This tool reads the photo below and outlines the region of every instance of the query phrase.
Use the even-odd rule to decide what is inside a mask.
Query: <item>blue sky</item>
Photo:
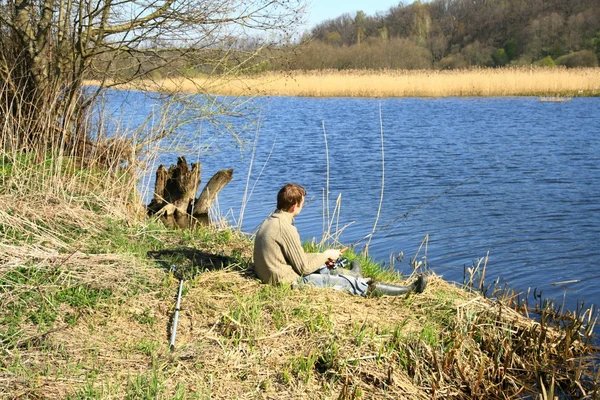
[[[306,18],[308,22],[305,28],[310,29],[319,23],[327,19],[331,19],[340,16],[341,14],[348,13],[355,15],[356,11],[361,10],[370,16],[374,15],[377,11],[387,12],[389,8],[398,4],[401,0],[310,0],[308,7]],[[404,1],[405,4],[412,1]]]

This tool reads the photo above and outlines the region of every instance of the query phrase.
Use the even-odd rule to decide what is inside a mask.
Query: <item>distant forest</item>
[[[513,65],[530,65],[578,67],[597,67],[600,56],[600,0],[434,0],[425,2],[417,1],[408,5],[400,3],[387,11],[370,16],[361,11],[354,15],[346,14],[319,24],[303,36],[301,50],[287,55],[285,61],[263,60],[261,70],[280,69],[452,69],[476,67],[497,67]]]
[[[237,72],[254,74],[269,71],[308,70],[393,69],[460,69],[486,67],[529,66],[597,67],[600,59],[600,0],[442,0],[416,1],[405,6],[402,2],[386,11],[370,16],[361,11],[321,22],[297,40],[285,43],[265,44],[265,38],[238,38],[233,36],[219,48],[209,43],[205,46],[175,48],[157,39],[148,41],[134,53],[124,52],[115,57],[110,52],[94,60],[93,69],[101,72],[110,71],[113,76],[128,77],[135,75],[142,75],[152,78],[183,76],[191,78],[202,75]],[[101,79],[91,72],[89,78]]]

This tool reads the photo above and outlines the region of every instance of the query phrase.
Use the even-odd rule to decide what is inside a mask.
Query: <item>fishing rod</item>
[[[184,283],[183,275],[182,274],[179,284],[178,294],[176,304],[175,312],[173,321],[173,325],[171,334],[170,351],[174,351],[178,319],[180,308],[180,304],[181,300],[183,283]],[[176,271],[176,267],[174,265],[170,267],[172,271]]]
[[[468,182],[478,177],[488,170],[492,169],[501,164],[505,162],[505,160],[496,163],[492,165],[484,170],[473,175],[461,181],[457,184],[430,198],[424,202],[411,209],[405,213],[397,217],[388,223],[380,227],[374,231],[362,237],[348,246],[349,247],[353,247],[365,240],[371,237],[376,233],[386,229],[398,221],[402,219],[408,219],[408,216],[416,211],[429,204],[435,201],[441,197],[446,195],[458,188],[464,185]]]

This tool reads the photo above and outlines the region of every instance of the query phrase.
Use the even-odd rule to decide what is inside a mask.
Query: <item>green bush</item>
[[[538,66],[549,67],[554,67],[557,65],[556,64],[550,55],[545,57],[535,62],[534,65]]]
[[[496,50],[492,56],[495,66],[504,66],[508,64],[509,60],[508,56],[503,48],[501,48]]]
[[[343,42],[340,33],[336,31],[332,31],[334,32],[328,32],[324,41],[328,44],[337,46],[341,46]]]
[[[509,61],[515,60],[517,57],[517,43],[515,39],[510,39],[504,47],[506,55]]]
[[[598,58],[592,51],[588,50],[582,50],[584,51],[575,52],[564,55],[560,57],[556,60],[556,64],[559,65],[566,66],[567,68],[586,67],[598,67]]]
[[[493,49],[486,46],[478,41],[476,41],[470,44],[469,44],[463,48],[460,52],[466,62],[471,66],[480,66],[489,67],[494,66],[494,62],[492,58]]]

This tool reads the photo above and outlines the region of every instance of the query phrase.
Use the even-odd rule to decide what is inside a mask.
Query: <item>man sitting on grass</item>
[[[425,289],[426,283],[425,277],[421,274],[411,286],[401,286],[386,284],[363,278],[360,274],[360,266],[357,262],[353,262],[352,270],[343,270],[335,275],[330,268],[341,255],[341,250],[328,249],[320,253],[305,253],[302,247],[299,234],[294,224],[294,219],[302,210],[306,193],[305,189],[297,184],[289,183],[280,190],[277,197],[277,210],[262,223],[256,235],[254,246],[254,258],[256,275],[265,283],[274,284],[307,284],[322,288],[329,287],[363,296],[373,294],[394,296],[408,293],[410,290],[420,294]]]

